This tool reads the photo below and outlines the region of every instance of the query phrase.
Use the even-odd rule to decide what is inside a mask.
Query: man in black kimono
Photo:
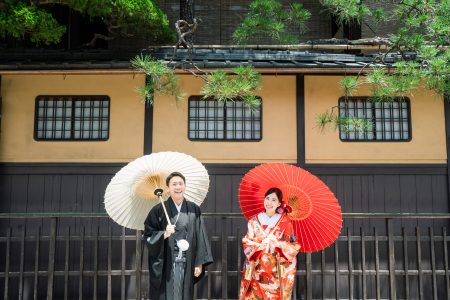
[[[153,207],[146,218],[144,236],[147,243],[149,255],[150,293],[151,299],[164,300],[168,299],[173,300],[179,299],[188,300],[193,299],[193,285],[204,275],[204,267],[213,262],[208,238],[204,226],[200,208],[194,203],[184,199],[185,185],[185,178],[181,173],[173,172],[166,178],[166,183],[169,188],[170,198],[164,203],[172,225],[168,225],[164,211],[161,203]],[[177,247],[177,242],[183,239],[188,240],[189,247],[186,251],[182,251]]]

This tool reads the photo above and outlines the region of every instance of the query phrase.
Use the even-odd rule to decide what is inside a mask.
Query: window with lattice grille
[[[370,101],[369,97],[341,97],[339,100],[339,111],[340,123],[339,127],[340,135],[340,139],[344,141],[407,141],[411,140],[411,125],[410,100],[404,97],[382,102]],[[361,120],[365,120],[366,124],[362,127],[358,127],[348,121],[352,118],[356,118]]]
[[[259,141],[262,137],[261,111],[262,106],[255,110],[251,110],[244,102],[239,100],[233,101],[220,102],[213,99],[203,99],[202,96],[192,96],[189,98],[188,127],[188,136],[190,140],[209,140],[248,141]]]
[[[107,140],[109,136],[109,124],[110,100],[108,96],[38,96],[36,99],[35,124],[35,131],[34,135],[36,140],[92,140],[96,141],[103,140]]]

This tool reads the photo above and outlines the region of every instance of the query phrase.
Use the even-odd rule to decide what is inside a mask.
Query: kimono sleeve
[[[199,215],[196,220],[197,224],[196,229],[197,231],[196,236],[197,240],[196,243],[197,247],[196,252],[195,266],[212,264],[213,260],[209,242],[206,230],[204,225],[204,221],[201,215]]]
[[[212,254],[211,251],[209,241],[206,230],[204,225],[204,221],[201,215],[200,209],[198,209],[196,213],[196,218],[195,220],[196,224],[195,228],[196,232],[195,234],[196,238],[196,246],[194,266],[202,265],[202,273],[198,276],[194,278],[194,284],[204,277],[205,271],[205,267],[213,262]]]
[[[144,224],[144,237],[148,250],[149,263],[150,281],[151,285],[157,287],[161,286],[162,275],[164,267],[164,233],[162,221],[158,216],[156,206],[150,212]]]
[[[297,243],[295,237],[293,240],[292,236],[294,231],[293,232],[293,227],[291,223],[289,223],[287,232],[288,232],[289,239],[285,241],[278,241],[277,249],[276,250],[288,261],[292,261],[297,255],[299,251],[300,247],[301,246]]]
[[[245,255],[248,261],[253,261],[257,260],[261,253],[261,242],[257,237],[255,232],[254,223],[251,219],[248,223],[248,230],[246,234],[243,238],[242,241],[244,252]]]

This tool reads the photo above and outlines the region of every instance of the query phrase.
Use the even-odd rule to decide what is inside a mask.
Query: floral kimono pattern
[[[248,231],[242,240],[245,255],[247,259],[244,265],[242,276],[239,299],[291,299],[292,292],[296,271],[296,256],[300,248],[296,241],[292,224],[288,217],[283,215],[274,227],[269,227],[260,223],[256,216],[248,222]]]

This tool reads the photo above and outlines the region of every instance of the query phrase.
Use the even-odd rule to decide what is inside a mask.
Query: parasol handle
[[[155,189],[154,194],[157,195],[162,206],[165,214],[168,225],[172,225],[170,221],[170,219],[165,206],[162,197],[163,189],[157,188],[159,189]]]

